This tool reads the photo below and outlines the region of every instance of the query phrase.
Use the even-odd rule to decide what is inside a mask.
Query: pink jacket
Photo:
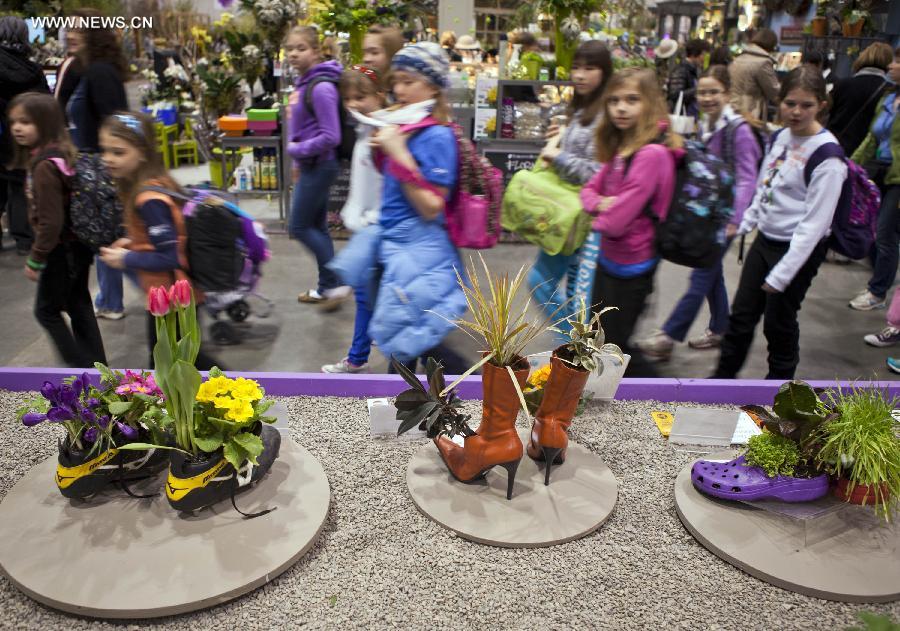
[[[665,219],[675,187],[675,156],[669,148],[659,144],[649,144],[635,153],[625,174],[625,161],[619,154],[609,163],[602,166],[600,170],[583,188],[580,195],[584,211],[595,217],[592,229],[602,234],[602,256],[612,262],[625,265],[645,262],[655,257],[654,247],[655,223],[645,214],[644,209],[649,203],[653,211],[661,220]],[[614,203],[604,212],[597,212],[600,197],[615,197]]]

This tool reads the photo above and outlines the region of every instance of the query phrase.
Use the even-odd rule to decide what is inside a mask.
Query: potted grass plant
[[[885,392],[875,388],[854,388],[848,392],[832,391],[827,395],[837,414],[819,429],[818,435],[821,445],[818,455],[818,461],[837,477],[836,496],[851,503],[875,506],[878,513],[889,521],[900,497],[900,424],[891,416],[898,403],[898,398],[889,398]]]
[[[161,443],[166,441],[165,419],[161,409],[164,399],[149,373],[128,371],[124,374],[97,363],[101,378],[96,384],[88,373],[63,379],[58,385],[46,381],[40,389],[40,397],[27,401],[18,412],[18,417],[25,426],[34,426],[46,422],[61,424],[66,435],[58,441],[58,463],[55,476],[56,485],[62,495],[69,498],[87,499],[104,489],[109,483],[117,483],[130,495],[129,481],[154,475],[164,467],[163,452],[149,451],[143,455],[126,451],[127,444],[149,440],[152,436]]]
[[[166,496],[171,506],[178,511],[190,512],[206,507],[230,497],[234,508],[248,517],[258,517],[270,511],[247,515],[236,508],[235,494],[258,481],[268,472],[278,455],[281,441],[279,432],[270,425],[276,419],[265,414],[272,402],[264,399],[264,392],[257,382],[243,378],[231,379],[214,367],[205,382],[194,365],[200,346],[200,331],[197,320],[195,298],[189,282],[181,280],[168,289],[161,287],[150,288],[148,306],[155,319],[157,339],[153,354],[156,367],[156,380],[166,396],[166,415],[172,419],[174,446],[134,442],[126,448],[137,450],[155,448],[170,449]]]

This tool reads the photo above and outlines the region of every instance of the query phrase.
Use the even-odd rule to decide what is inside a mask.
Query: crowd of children
[[[688,342],[695,349],[722,348],[714,377],[735,378],[743,366],[760,317],[769,348],[769,378],[792,379],[799,360],[798,311],[827,251],[827,240],[849,170],[834,136],[818,122],[829,103],[823,78],[811,66],[800,66],[782,81],[779,102],[782,129],[767,141],[755,118],[733,109],[730,76],[725,66],[711,65],[699,76],[694,94],[700,114],[699,143],[725,164],[733,178],[734,213],[724,231],[723,257],[734,239],[757,232],[745,257],[736,294],[729,302],[721,258],[691,273],[689,288],[656,334],[642,341],[631,340],[653,290],[660,259],[654,243],[657,226],[666,221],[684,166],[684,141],[671,127],[666,97],[653,70],[613,70],[610,53],[601,42],[582,43],[573,60],[574,97],[562,125],[552,125],[539,160],[568,184],[581,187],[580,198],[593,230],[590,266],[596,270],[586,296],[593,308],[617,307],[603,317],[606,339],[632,355],[629,376],[655,376],[654,360],[668,359],[675,344],[684,340],[704,301],[710,305],[707,333]],[[288,232],[315,257],[319,280],[298,299],[331,311],[352,295],[357,305],[353,336],[345,356],[321,369],[329,373],[366,372],[372,347],[412,367],[431,356],[443,362],[447,373],[461,374],[470,364],[444,343],[454,319],[463,316],[467,305],[456,275],[464,266],[447,230],[445,210],[459,179],[457,141],[446,96],[450,62],[442,46],[428,42],[405,45],[398,29],[374,26],[364,40],[364,64],[345,67],[324,55],[317,30],[298,26],[285,38],[285,58],[298,75],[289,108],[289,154],[294,162],[294,190]],[[38,285],[34,312],[67,365],[87,367],[105,355],[87,288],[92,253],[71,233],[68,212],[75,148],[69,140],[64,114],[52,96],[24,94],[9,105],[9,126],[17,148],[15,166],[28,169],[29,218],[36,237],[24,273]],[[151,119],[122,111],[106,117],[99,129],[98,149],[123,203],[126,236],[100,249],[99,259],[112,270],[122,270],[145,290],[188,274],[185,253],[186,231],[178,200],[157,189],[181,191],[158,157]],[[553,256],[540,251],[528,279],[539,302],[554,305],[572,301],[586,252]],[[327,199],[338,173],[343,117],[356,123],[349,195],[341,216],[353,236],[337,255],[327,226]],[[883,120],[897,108],[893,98],[885,98],[873,130],[877,151],[890,146],[896,131]],[[900,306],[890,333],[900,341]],[[212,366],[212,358],[201,352],[197,365]],[[147,339],[155,341],[152,320]]]

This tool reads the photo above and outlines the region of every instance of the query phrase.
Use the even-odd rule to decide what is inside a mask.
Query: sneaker
[[[269,425],[262,425],[260,435],[263,445],[263,451],[257,458],[258,466],[245,460],[238,471],[225,459],[221,450],[211,453],[202,452],[198,458],[190,458],[181,451],[170,451],[169,470],[166,485],[166,495],[171,508],[183,512],[192,512],[230,498],[235,509],[241,512],[234,502],[235,494],[249,487],[266,475],[279,455],[281,440],[280,432]],[[258,516],[270,511],[264,511],[255,515],[243,515],[248,516]]]
[[[339,373],[356,374],[369,372],[368,362],[358,366],[350,363],[347,357],[334,364],[328,364],[321,367],[321,372],[335,374]]]
[[[687,342],[691,348],[699,350],[714,349],[720,347],[723,337],[723,335],[713,333],[708,328],[703,335],[693,338]]]
[[[674,340],[661,330],[657,330],[649,337],[636,343],[638,347],[648,357],[664,361],[669,359],[675,344]]]
[[[298,295],[298,302],[302,303],[311,304],[316,304],[325,301],[325,297],[323,297],[316,289],[312,289]]]
[[[123,319],[125,315],[124,311],[115,311],[103,309],[96,309],[95,311],[96,317],[115,321]]]
[[[866,335],[864,338],[865,343],[871,346],[878,347],[886,347],[895,345],[898,342],[900,342],[900,329],[889,326],[887,326],[879,333]]]
[[[870,291],[866,290],[849,302],[849,307],[854,310],[865,311],[882,308],[886,306],[884,298],[880,298],[871,293]]]
[[[325,312],[333,312],[340,308],[342,304],[352,296],[353,292],[351,287],[347,285],[324,291],[324,298],[320,303],[320,309]]]
[[[886,361],[887,365],[890,370],[895,373],[900,374],[900,359],[892,358],[888,357]]]

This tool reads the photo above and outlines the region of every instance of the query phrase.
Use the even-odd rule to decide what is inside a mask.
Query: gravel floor
[[[552,548],[525,550],[491,548],[457,538],[416,511],[405,489],[405,467],[411,455],[423,442],[370,440],[364,401],[349,399],[286,398],[294,437],[321,461],[332,487],[332,508],[321,539],[307,555],[279,578],[239,600],[194,614],[129,625],[133,627],[156,626],[175,629],[406,628],[456,628],[533,629],[558,628],[665,629],[841,629],[856,623],[855,613],[865,608],[900,620],[900,605],[855,605],[818,600],[782,590],[744,574],[706,551],[685,531],[675,513],[672,486],[676,474],[693,456],[670,449],[649,418],[650,410],[674,410],[674,405],[649,402],[618,402],[593,406],[573,424],[572,438],[603,456],[621,483],[615,513],[601,530],[583,539]],[[28,429],[12,421],[24,395],[0,391],[0,406],[7,420],[0,430],[0,497],[33,465],[54,453],[59,428],[44,426]],[[60,613],[33,602],[0,577],[0,629],[121,628],[122,624],[92,621]],[[479,413],[478,402],[472,402],[470,412]]]

